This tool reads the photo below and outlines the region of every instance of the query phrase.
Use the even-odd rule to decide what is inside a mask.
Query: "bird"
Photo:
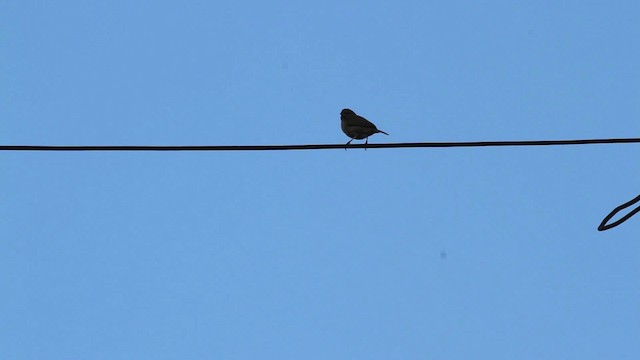
[[[344,133],[352,139],[344,145],[347,146],[355,139],[361,140],[362,139],[366,139],[365,145],[368,145],[368,137],[377,133],[389,134],[379,129],[372,123],[363,117],[358,115],[350,109],[346,108],[341,111],[341,128]]]

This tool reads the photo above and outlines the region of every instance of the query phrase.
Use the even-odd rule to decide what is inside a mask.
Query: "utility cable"
[[[107,145],[0,145],[0,151],[257,151],[290,150],[314,150],[358,148],[368,149],[383,148],[432,148],[455,147],[487,147],[510,146],[548,146],[571,145],[606,144],[640,143],[640,138],[612,138],[608,139],[549,140],[499,141],[455,142],[391,143],[381,144],[357,144],[353,145],[331,144],[289,145],[255,145],[181,146]],[[615,208],[612,212],[608,214],[598,227],[599,231],[607,230],[619,225],[640,211],[640,206],[636,208],[620,219],[610,224],[606,223],[620,211],[640,201],[640,195],[630,201]]]
[[[392,143],[376,144],[357,144],[353,145],[331,144],[285,145],[230,145],[176,146],[120,145],[92,145],[88,146],[82,145],[0,145],[0,151],[262,151],[285,150],[319,150],[352,148],[356,149],[409,148],[432,148],[455,147],[487,147],[510,146],[547,146],[570,145],[605,144],[640,143],[640,138],[613,138],[610,139],[550,140],[501,141],[453,142]]]

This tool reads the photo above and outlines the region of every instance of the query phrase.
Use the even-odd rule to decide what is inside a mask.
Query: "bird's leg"
[[[365,152],[367,150],[368,140],[368,136],[366,139],[364,150],[365,148]]]
[[[347,146],[353,141],[353,138],[351,138],[345,145],[345,151],[347,150]]]

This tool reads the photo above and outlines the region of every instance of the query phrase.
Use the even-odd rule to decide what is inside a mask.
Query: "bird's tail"
[[[386,135],[390,135],[389,134],[383,131],[378,129],[377,131],[378,133],[382,133]]]

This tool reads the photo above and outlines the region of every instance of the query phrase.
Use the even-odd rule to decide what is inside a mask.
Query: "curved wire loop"
[[[610,229],[617,226],[621,224],[627,220],[640,211],[640,205],[636,208],[620,219],[610,224],[607,224],[608,221],[620,211],[634,204],[640,200],[640,194],[638,196],[631,200],[617,207],[606,216],[603,220],[598,227],[598,231],[602,231]]]

